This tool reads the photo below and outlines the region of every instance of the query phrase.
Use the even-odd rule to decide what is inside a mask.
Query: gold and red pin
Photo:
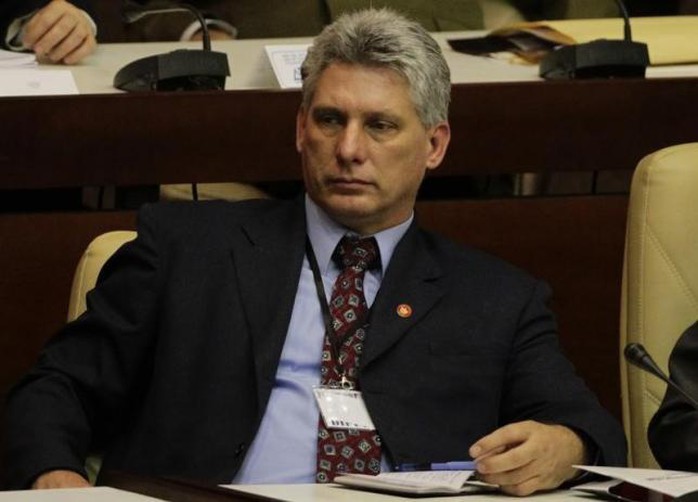
[[[403,318],[408,318],[412,316],[413,311],[412,307],[408,304],[403,304],[397,305],[396,311],[397,315]]]

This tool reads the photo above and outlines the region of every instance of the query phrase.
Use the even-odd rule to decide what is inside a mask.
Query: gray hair
[[[404,77],[409,87],[412,100],[423,126],[430,127],[447,120],[450,97],[450,71],[438,44],[422,26],[389,9],[368,9],[342,15],[333,23],[325,28],[315,39],[301,67],[303,82],[303,106],[307,109],[312,101],[320,75],[330,65],[336,62],[391,69]]]

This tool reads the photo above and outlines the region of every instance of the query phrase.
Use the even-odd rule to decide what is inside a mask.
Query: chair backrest
[[[75,319],[86,310],[86,293],[94,288],[100,271],[105,262],[125,243],[136,238],[136,231],[112,231],[100,235],[93,239],[83,253],[77,266],[74,276],[70,295],[68,313],[68,321]],[[101,455],[94,453],[87,458],[85,465],[90,483],[94,485],[101,466]]]
[[[102,267],[109,257],[122,245],[136,237],[136,231],[112,231],[100,235],[93,240],[85,250],[77,266],[74,276],[70,295],[68,313],[68,321],[75,319],[86,309],[85,299],[86,293],[95,286],[97,278]]]
[[[647,443],[647,426],[662,400],[666,385],[658,379],[627,364],[622,355],[622,350],[628,342],[637,342],[643,344],[662,369],[666,371],[671,350],[681,333],[698,318],[698,143],[690,143],[662,149],[642,159],[633,176],[630,195],[623,276],[621,316],[621,380],[624,428],[629,442],[629,461],[633,467],[657,467]]]

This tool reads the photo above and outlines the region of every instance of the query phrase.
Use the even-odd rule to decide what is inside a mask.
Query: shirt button
[[[237,458],[238,457],[246,450],[247,445],[244,443],[240,443],[235,450],[234,454]]]

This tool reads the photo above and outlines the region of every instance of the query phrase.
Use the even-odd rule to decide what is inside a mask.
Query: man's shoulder
[[[491,282],[496,279],[528,283],[539,281],[521,267],[490,252],[464,243],[458,242],[438,234],[423,229],[420,230],[422,239],[430,253],[440,264],[448,274],[464,277],[480,277],[485,281]]]
[[[138,214],[139,230],[147,228],[161,236],[189,238],[202,238],[206,236],[220,237],[224,235],[230,235],[232,228],[252,222],[256,224],[263,221],[276,222],[281,225],[295,217],[297,204],[292,201],[271,199],[251,199],[243,201],[231,202],[218,200],[212,201],[184,202],[162,202],[143,205]]]
[[[176,223],[205,221],[210,224],[224,224],[233,220],[242,220],[253,217],[258,217],[268,213],[287,211],[293,204],[293,201],[274,199],[249,199],[240,201],[231,202],[222,200],[215,200],[191,202],[160,202],[144,205],[139,212],[139,216],[152,219],[164,223],[172,222]]]

